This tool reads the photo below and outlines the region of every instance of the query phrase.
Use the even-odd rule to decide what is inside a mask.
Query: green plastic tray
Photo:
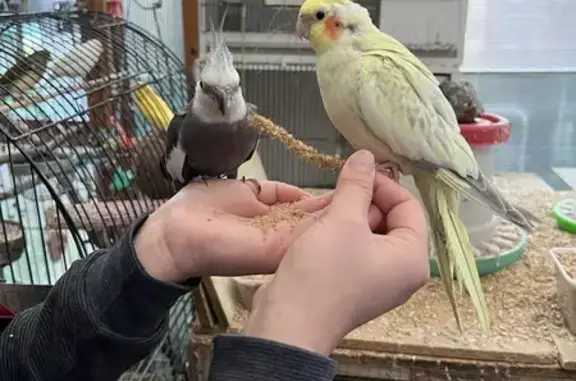
[[[527,233],[523,230],[517,227],[518,232],[521,236],[520,242],[516,246],[505,252],[497,255],[481,257],[476,259],[476,263],[478,270],[480,276],[491,274],[502,270],[514,263],[517,262],[523,253],[527,242]],[[432,277],[440,277],[437,261],[435,257],[429,258],[430,273]]]
[[[570,205],[570,207],[576,203],[576,199],[568,199],[561,201],[555,206],[553,210],[553,214],[557,222],[558,227],[563,230],[572,234],[576,234],[576,221],[575,217],[567,215],[561,210]]]

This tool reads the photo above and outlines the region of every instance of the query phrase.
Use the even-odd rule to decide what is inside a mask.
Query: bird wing
[[[357,99],[358,109],[368,129],[377,137],[384,142],[398,155],[410,160],[419,166],[429,170],[440,168],[451,169],[463,177],[469,176],[476,178],[479,174],[479,169],[470,146],[461,135],[455,115],[450,105],[441,92],[437,83],[429,78],[428,73],[418,69],[413,63],[396,56],[376,51],[369,51],[362,56],[363,63],[360,75],[361,84]]]
[[[163,166],[165,173],[167,173],[171,180],[175,181],[184,182],[184,171],[187,161],[187,155],[180,147],[180,133],[183,121],[186,116],[186,111],[181,111],[176,113],[170,122],[167,131],[165,143],[165,154],[162,160],[161,166]]]
[[[245,161],[246,162],[252,159],[253,156],[256,150],[258,143],[256,143],[253,149],[249,154]]]
[[[470,147],[462,136],[452,108],[435,83],[426,80],[425,75],[407,65],[400,65],[401,59],[393,60],[381,54],[369,53],[363,59],[362,84],[358,93],[357,106],[365,125],[379,140],[386,143],[395,154],[411,160],[414,165],[420,169],[434,174],[436,178],[458,191],[468,199],[473,200],[485,206],[504,218],[529,231],[533,228],[530,221],[539,221],[532,213],[507,201],[499,191],[481,172]]]

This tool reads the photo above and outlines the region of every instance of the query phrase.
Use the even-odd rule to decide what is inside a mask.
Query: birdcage
[[[224,18],[223,27],[224,37],[235,59],[235,63],[241,76],[246,99],[257,106],[260,113],[269,117],[303,141],[325,153],[340,157],[347,157],[353,149],[333,127],[324,110],[314,70],[315,57],[307,42],[294,37],[294,29],[301,0],[257,0],[246,2],[231,0],[203,0],[200,21],[201,51],[208,49],[211,40],[209,35],[211,23],[215,24]],[[463,44],[467,0],[359,0],[358,3],[366,7],[375,25],[398,38],[440,77],[450,77],[462,64]],[[335,182],[335,172],[322,170],[294,156],[286,147],[276,141],[264,137],[259,146],[259,154],[268,178],[281,180],[304,187],[332,187]],[[413,10],[416,6],[422,11],[416,15]]]
[[[186,104],[186,86],[183,64],[172,52],[146,31],[126,21],[101,13],[75,11],[0,16],[0,243],[0,294],[3,302],[16,311],[42,300],[50,286],[64,273],[73,261],[99,248],[109,247],[136,217],[152,210],[172,195],[171,185],[160,174],[159,159],[163,151],[163,138],[172,113]],[[157,351],[123,377],[127,380],[175,380],[184,373],[187,330],[192,318],[192,296],[186,295],[172,308],[169,334]]]

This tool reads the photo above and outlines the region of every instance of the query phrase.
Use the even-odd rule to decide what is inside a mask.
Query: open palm
[[[298,209],[308,213],[313,213],[322,209],[330,203],[331,193],[316,197],[311,197],[300,188],[279,182],[267,181],[260,182],[260,193],[252,183],[233,180],[216,180],[205,183],[191,183],[154,213],[155,217],[165,221],[163,227],[166,244],[175,268],[187,275],[239,275],[274,272],[288,247],[307,225],[312,225],[306,220],[301,222],[294,228],[287,222],[276,225],[274,229],[265,232],[258,228],[247,223],[246,218],[251,218],[266,213],[271,205],[281,202],[295,202]]]

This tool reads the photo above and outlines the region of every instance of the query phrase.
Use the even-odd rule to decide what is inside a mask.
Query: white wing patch
[[[172,150],[166,159],[166,164],[165,162],[166,169],[171,178],[180,182],[183,183],[184,179],[182,174],[183,170],[186,160],[186,153],[181,148],[178,143]]]

